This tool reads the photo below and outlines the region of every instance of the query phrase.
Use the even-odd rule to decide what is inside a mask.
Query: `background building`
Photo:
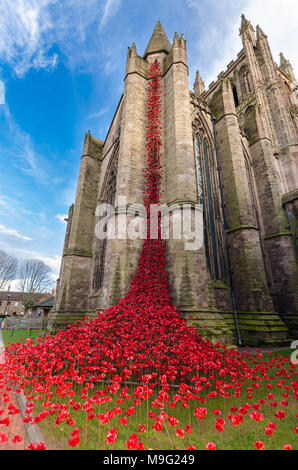
[[[24,314],[24,307],[23,303],[24,297],[24,293],[19,291],[12,291],[8,290],[6,291],[0,291],[0,315],[19,315]],[[36,302],[40,303],[44,302],[50,298],[52,298],[50,294],[45,293],[43,294],[30,294],[35,298]],[[31,311],[27,312],[31,314]]]
[[[99,219],[95,214],[98,203],[105,201],[115,205],[119,196],[125,196],[128,204],[142,203],[143,171],[146,158],[146,127],[148,67],[156,58],[160,63],[162,72],[163,132],[163,202],[169,206],[201,203],[204,207],[204,247],[197,251],[185,251],[183,241],[169,240],[167,244],[167,265],[172,301],[186,314],[192,314],[192,322],[203,336],[233,342],[237,336],[243,344],[283,344],[298,334],[297,231],[298,191],[297,163],[298,149],[298,88],[290,62],[281,54],[280,66],[273,61],[267,37],[258,25],[256,30],[243,15],[240,30],[243,46],[238,55],[206,90],[198,71],[193,91],[189,91],[186,40],[176,33],[171,44],[159,21],[143,56],[139,55],[134,44],[128,51],[123,93],[104,143],[87,133],[85,137],[75,203],[69,210],[62,261],[51,322],[62,325],[74,321],[85,313],[96,314],[96,310],[108,307],[127,291],[137,263],[142,244],[142,240],[99,240],[95,235],[95,226]]]

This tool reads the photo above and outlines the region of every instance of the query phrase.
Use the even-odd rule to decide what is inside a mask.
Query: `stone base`
[[[292,338],[292,330],[290,331],[285,319],[289,317],[293,325],[297,323],[297,318],[293,315],[286,315],[282,316],[273,312],[237,312],[238,322],[241,338],[241,346],[255,346],[282,347],[290,345]],[[215,344],[219,341],[223,343],[227,343],[230,347],[237,347],[238,343],[233,312],[229,311],[188,309],[187,312],[181,310],[183,316],[187,321],[188,325],[194,327],[203,339],[208,339]],[[92,318],[97,316],[97,311],[51,312],[48,322],[48,329],[54,333],[66,326],[74,323],[88,315]]]
[[[97,311],[61,311],[59,312],[52,312],[50,313],[47,325],[47,329],[54,333],[68,325],[75,323],[80,320],[87,315],[90,317],[97,317]]]
[[[290,332],[291,337],[295,338],[293,339],[298,339],[298,313],[279,313],[280,316],[283,321],[288,328]]]
[[[290,345],[292,335],[287,326],[279,314],[272,312],[237,312],[238,322],[240,333],[242,346],[269,346],[280,347]],[[191,315],[192,319],[188,321],[188,324],[195,327],[199,334],[204,338],[210,339],[213,343],[219,341],[226,342],[230,345],[234,345],[238,344],[233,312],[229,311],[196,311],[185,312],[186,317]]]
[[[236,347],[237,343],[235,332],[235,328],[232,317],[227,319],[221,312],[215,310],[213,311],[201,311],[193,309],[190,309],[186,312],[182,312],[184,317],[187,321],[188,325],[195,328],[199,334],[204,339],[208,339],[214,343],[220,342],[225,343],[232,347]],[[187,318],[191,316],[191,320]]]

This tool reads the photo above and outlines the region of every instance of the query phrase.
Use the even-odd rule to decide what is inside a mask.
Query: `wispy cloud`
[[[10,65],[19,77],[23,76],[29,69],[51,69],[55,68],[59,60],[65,60],[70,67],[86,65],[90,62],[90,57],[96,53],[91,44],[96,43],[96,36],[107,24],[117,12],[121,4],[121,0],[108,0],[104,3],[100,0],[50,0],[1,0],[0,5],[0,60]]]
[[[103,12],[100,22],[99,27],[101,31],[108,22],[117,12],[121,4],[121,0],[107,0],[104,5]]]
[[[106,114],[107,112],[108,114],[109,108],[105,108],[100,110],[99,111],[92,114],[88,116],[89,119],[98,118]]]
[[[0,3],[0,55],[1,59],[10,64],[14,69],[16,74],[20,76],[24,74],[26,70],[32,67],[37,69],[54,67],[57,61],[57,55],[49,52],[51,45],[46,38],[49,31],[52,27],[52,23],[48,9],[50,5],[56,3],[55,0],[16,0],[12,2],[9,0],[5,0]]]
[[[34,239],[19,232],[18,230],[6,227],[6,226],[0,224],[0,233],[16,238],[26,241],[29,241]]]
[[[3,155],[9,156],[15,168],[30,176],[39,183],[44,184],[49,184],[49,177],[46,170],[48,164],[44,157],[34,150],[34,143],[30,135],[21,129],[11,114],[7,104],[0,108],[0,117],[3,111],[2,116],[6,126],[5,133],[5,137],[9,136],[9,148],[0,144],[0,153]],[[6,142],[3,137],[2,142]]]

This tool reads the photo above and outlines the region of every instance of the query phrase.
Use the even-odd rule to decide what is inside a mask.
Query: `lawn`
[[[101,389],[97,386],[89,390],[76,385],[69,395],[65,389],[65,395],[53,387],[49,395],[51,401],[59,404],[57,408],[68,410],[69,416],[57,421],[57,411],[39,423],[48,447],[52,449],[71,449],[68,443],[71,431],[80,427],[79,442],[74,449],[103,449],[118,450],[127,449],[127,440],[134,433],[144,445],[145,449],[163,450],[174,449],[186,449],[191,446],[204,451],[208,442],[213,442],[218,450],[255,450],[254,441],[263,441],[266,450],[282,450],[284,444],[290,444],[293,449],[297,449],[297,435],[295,431],[297,407],[297,402],[291,393],[287,393],[286,383],[281,376],[276,376],[275,372],[279,370],[279,365],[265,381],[255,382],[247,381],[240,396],[220,397],[208,398],[208,389],[200,393],[200,400],[178,401],[175,407],[171,406],[178,394],[178,388],[169,390],[169,398],[162,408],[151,406],[158,394],[157,390],[148,400],[136,400],[134,393],[136,385],[128,385],[126,397],[115,392],[111,401],[100,404],[91,398]],[[36,394],[35,416],[47,407],[47,402]],[[232,415],[239,415],[241,407],[247,407],[243,422],[237,425],[232,423]],[[108,432],[116,428],[118,433],[116,442],[111,445],[106,442]],[[162,412],[165,413],[161,428],[157,430],[152,427]],[[223,433],[216,430],[216,422],[217,418],[223,418],[225,422]],[[270,435],[265,433],[268,423],[274,423],[278,428]],[[206,409],[205,414],[198,419],[194,414],[198,407]],[[254,420],[250,415],[253,410],[262,415],[259,421]],[[287,414],[281,419],[275,415],[281,408]],[[179,420],[174,423],[170,419],[173,414]],[[269,353],[264,356],[264,361],[268,361],[270,357]],[[281,357],[286,357],[287,351],[281,351]],[[278,352],[274,352],[271,357],[279,357]],[[179,436],[176,432],[177,428],[182,430]],[[246,392],[247,387],[251,387],[252,392]],[[108,412],[112,417],[107,420]],[[214,414],[215,409],[218,414]]]
[[[28,338],[36,338],[44,334],[45,333],[41,330],[31,330],[31,332],[28,330],[24,330],[18,329],[14,330],[8,329],[2,329],[1,331],[3,343],[4,343],[5,347],[10,343],[10,344],[14,344],[18,342],[22,342],[24,341]]]
[[[27,399],[27,413],[37,418],[37,422],[44,436],[44,440],[48,449],[121,450],[129,448],[128,441],[131,436],[140,440],[145,449],[164,450],[194,448],[203,451],[208,443],[214,443],[217,450],[255,450],[255,441],[261,441],[266,450],[282,450],[284,445],[288,444],[297,450],[297,404],[288,380],[291,367],[289,357],[293,350],[288,349],[269,353],[250,355],[251,366],[255,363],[270,364],[267,378],[239,378],[239,384],[231,390],[227,387],[227,396],[221,396],[217,392],[213,397],[215,380],[212,385],[198,392],[188,400],[178,386],[169,388],[167,397],[160,406],[157,399],[160,391],[156,386],[150,398],[140,398],[136,393],[139,383],[129,383],[113,393],[106,394],[107,383],[93,384],[86,379],[82,385],[70,380],[59,379],[57,383],[42,391],[39,384],[35,391],[30,385],[24,389]],[[2,330],[4,344],[20,342],[30,338],[29,331],[21,330]],[[117,433],[115,443],[109,444],[109,431]],[[31,330],[31,339],[43,335],[43,331]],[[218,419],[224,420],[224,426],[220,431],[215,427]],[[269,422],[276,426],[276,431],[268,432]],[[252,412],[260,416],[256,420],[251,416]],[[233,418],[239,416],[242,420],[233,422]],[[283,417],[278,416],[279,409],[283,411]],[[197,409],[202,411],[198,416]]]

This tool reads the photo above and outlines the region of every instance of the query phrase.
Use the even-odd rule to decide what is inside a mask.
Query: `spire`
[[[246,28],[247,30],[248,24],[249,26],[249,22],[246,18],[244,14],[242,14],[241,17],[241,22],[240,33],[242,33]]]
[[[135,43],[133,42],[132,46],[131,51],[130,57],[134,57],[137,56],[137,52]]]
[[[257,35],[257,39],[260,39],[262,37],[267,38],[267,36],[263,31],[259,25],[257,25],[256,30]]]
[[[289,60],[286,59],[282,52],[280,54],[280,64],[279,68],[292,80],[295,81],[295,77],[293,68]]]
[[[198,70],[197,69],[195,81],[193,87],[194,93],[198,95],[201,95],[205,90],[205,85],[202,79]]]
[[[158,21],[155,28],[144,54],[144,59],[149,54],[155,52],[161,52],[163,51],[167,53],[171,50],[171,45],[169,40],[160,22],[161,21]]]
[[[252,42],[255,47],[256,43],[256,40],[255,31],[249,20],[247,20],[244,14],[242,14],[241,21],[240,34],[242,37],[242,41],[246,39],[244,38],[247,38]]]
[[[287,64],[287,61],[283,53],[281,51],[280,56],[280,67],[282,67]]]
[[[177,32],[175,32],[173,42],[173,47],[180,47],[180,42],[179,37]]]

